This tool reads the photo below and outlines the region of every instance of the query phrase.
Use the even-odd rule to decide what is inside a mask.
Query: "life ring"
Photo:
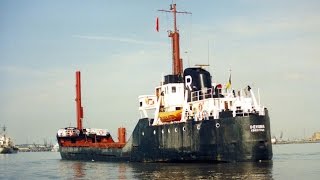
[[[220,127],[220,123],[216,123],[216,128],[219,128]]]

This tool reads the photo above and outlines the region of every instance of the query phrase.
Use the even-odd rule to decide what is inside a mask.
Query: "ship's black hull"
[[[122,149],[118,148],[107,148],[71,147],[60,147],[60,151],[62,159],[75,160],[114,161],[147,162],[234,162],[247,161],[272,160],[272,148],[270,132],[270,123],[267,110],[265,116],[260,116],[256,114],[252,114],[248,116],[233,117],[218,119],[212,119],[199,121],[189,120],[183,123],[177,123],[155,126],[149,126],[149,119],[140,119],[126,145]]]
[[[0,154],[13,154],[18,152],[18,148],[14,147],[1,147],[0,150]]]

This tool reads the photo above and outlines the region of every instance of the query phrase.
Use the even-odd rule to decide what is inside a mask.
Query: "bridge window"
[[[176,87],[174,86],[172,86],[172,93],[176,93]]]

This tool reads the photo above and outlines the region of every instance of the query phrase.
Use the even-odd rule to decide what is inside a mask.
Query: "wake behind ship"
[[[82,127],[83,111],[81,103],[81,88],[80,71],[76,72],[76,87],[77,127],[69,127],[58,130],[57,137],[62,159],[71,160],[118,161],[143,162],[226,162],[272,160],[272,148],[270,132],[270,121],[267,108],[258,103],[250,86],[237,91],[231,89],[231,80],[225,85],[214,83],[211,74],[201,67],[195,67],[183,69],[183,62],[180,57],[179,34],[176,24],[176,13],[185,13],[176,11],[176,4],[172,4],[169,10],[160,10],[174,14],[174,29],[168,33],[172,41],[172,57],[173,61],[172,74],[165,75],[159,87],[155,87],[153,95],[139,95],[139,110],[142,117],[138,121],[130,137],[126,140],[126,129],[121,126],[118,130],[118,138],[116,142],[107,130],[103,129],[86,128]],[[152,111],[153,118],[147,113]]]

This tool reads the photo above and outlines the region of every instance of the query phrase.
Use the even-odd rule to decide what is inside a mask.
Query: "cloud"
[[[43,73],[43,72],[26,67],[18,66],[14,66],[8,65],[10,66],[1,66],[0,69],[0,73],[10,74],[12,77],[12,75],[17,76],[21,76],[27,74],[30,76],[31,75],[42,75]]]
[[[241,65],[240,62],[247,63],[262,63],[262,65],[269,65],[270,69],[287,68],[288,65],[297,69],[302,68],[313,68],[319,65],[320,52],[318,50],[320,43],[319,33],[320,31],[320,14],[317,12],[309,12],[304,14],[289,12],[289,11],[282,14],[278,12],[274,12],[266,14],[259,14],[254,17],[235,17],[222,22],[221,24],[214,24],[197,25],[192,27],[197,28],[192,44],[192,54],[190,53],[189,56],[197,57],[197,59],[208,59],[204,56],[208,54],[200,44],[206,44],[210,39],[210,53],[214,59],[218,59],[214,65],[222,66],[222,62],[227,65],[231,64],[232,66]],[[196,56],[192,55],[196,52]]]
[[[105,127],[108,121],[108,128],[113,134],[119,125],[125,125],[129,132],[133,128],[139,116],[137,104],[137,96],[145,93],[149,94],[153,93],[153,88],[159,84],[161,72],[170,70],[171,60],[164,61],[167,55],[166,48],[144,48],[140,50],[132,52],[123,52],[119,54],[106,55],[100,58],[105,59],[105,61],[91,61],[90,63],[78,64],[76,69],[72,67],[61,67],[57,69],[52,68],[46,69],[36,69],[20,66],[4,66],[0,67],[0,73],[7,77],[3,80],[12,82],[10,90],[3,92],[0,96],[2,100],[0,113],[4,119],[11,119],[6,124],[11,130],[11,136],[16,140],[16,143],[21,143],[25,141],[21,133],[29,129],[28,138],[41,142],[36,138],[40,132],[43,137],[49,137],[53,139],[57,129],[66,126],[75,125],[75,114],[74,101],[75,93],[74,86],[75,70],[81,70],[82,74],[82,90],[83,105],[85,113],[85,119],[84,124],[88,127]],[[34,127],[44,127],[38,132],[32,130]],[[23,126],[18,125],[22,120],[29,123]],[[112,121],[115,119],[120,119],[117,121]]]
[[[306,80],[316,77],[320,54],[317,50],[320,41],[319,36],[313,36],[320,32],[319,15],[309,13],[302,16],[284,13],[285,17],[278,14],[266,15],[258,17],[237,17],[218,24],[193,25],[192,38],[191,47],[192,51],[183,49],[180,51],[186,67],[188,60],[193,64],[207,62],[208,57],[208,40],[215,40],[210,42],[210,57],[210,64],[213,58],[213,65],[210,70],[214,69],[213,78],[219,82],[227,81],[230,65],[233,69],[233,78],[234,86],[241,86],[253,82],[265,93],[261,94],[269,108],[273,109],[273,119],[284,119],[282,107],[290,107],[293,96],[300,95],[291,89],[295,89],[296,80],[306,84]],[[72,35],[73,38],[96,41],[110,41],[128,44],[137,47],[133,52],[127,50],[109,54],[100,54],[91,61],[78,61],[76,67],[82,71],[83,105],[85,109],[85,123],[88,123],[88,127],[106,127],[110,130],[115,130],[120,124],[129,128],[133,128],[138,118],[137,101],[137,96],[143,94],[149,94],[153,92],[153,88],[158,85],[163,71],[170,72],[171,68],[171,52],[170,43],[163,43],[146,39],[142,35],[139,39],[123,37],[84,35]],[[48,69],[34,69],[26,67],[0,66],[0,74],[4,74],[14,88],[2,94],[2,119],[10,119],[9,128],[14,131],[20,142],[24,141],[20,132],[24,132],[28,129],[33,130],[27,135],[31,137],[36,137],[40,134],[49,137],[53,137],[57,129],[75,123],[74,92],[74,68]],[[281,87],[281,92],[289,92],[293,95],[287,97],[281,107],[277,107],[278,102],[281,97],[278,89],[273,87]],[[183,48],[183,41],[188,41],[188,36],[181,34],[181,44]],[[317,97],[308,100],[308,104],[316,104]],[[22,127],[13,124],[22,121],[27,123]],[[287,119],[298,121],[296,117],[288,115]],[[283,127],[278,121],[273,121],[273,126],[277,125]],[[290,38],[282,38],[285,33],[290,33]],[[38,132],[34,131],[33,126],[40,127]],[[87,58],[79,56],[75,59]],[[161,45],[160,49],[153,47]],[[289,80],[285,85],[283,80]],[[298,37],[295,33],[302,35]],[[317,85],[318,80],[314,78]]]
[[[287,80],[300,81],[305,79],[304,75],[302,73],[296,72],[288,72],[284,74],[284,79]]]
[[[266,12],[257,13],[254,17],[246,15],[233,17],[222,22],[217,21],[206,25],[207,26],[199,25],[194,25],[198,30],[199,34],[202,34],[202,32],[213,32],[223,34],[227,34],[227,36],[239,39],[242,38],[246,38],[269,37],[269,35],[281,35],[276,38],[282,38],[282,36],[310,36],[310,34],[317,34],[320,30],[320,14],[314,11],[306,12],[297,11],[281,9],[273,12],[268,11]],[[217,37],[212,35],[211,38],[215,38]]]
[[[138,40],[130,38],[115,37],[105,36],[96,36],[78,35],[72,35],[73,38],[77,38],[91,40],[97,40],[112,41],[116,41],[124,43],[140,44],[143,45],[166,45],[166,44],[158,42],[146,41],[142,40]]]

